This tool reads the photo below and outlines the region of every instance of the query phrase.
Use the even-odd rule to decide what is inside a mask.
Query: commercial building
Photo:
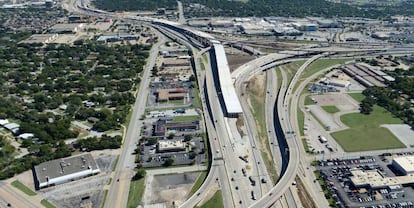
[[[199,122],[198,120],[190,122],[178,122],[168,121],[164,119],[159,119],[158,121],[153,124],[153,136],[165,136],[167,132],[172,131],[191,131],[198,130],[199,128]]]
[[[186,143],[179,139],[177,141],[177,139],[175,140],[159,140],[158,143],[158,152],[174,152],[181,151],[185,150],[186,144]]]
[[[219,86],[224,104],[226,116],[231,117],[238,117],[243,111],[240,102],[233,85],[233,81],[231,77],[230,70],[226,57],[225,51],[223,45],[218,42],[219,41],[214,41],[213,45],[212,58],[212,67],[216,72],[216,76],[218,76],[219,82]]]
[[[49,32],[54,33],[62,34],[69,33],[75,33],[83,27],[83,24],[73,23],[69,23],[71,24],[56,24],[49,29]]]
[[[188,96],[188,90],[184,88],[171,88],[167,89],[157,89],[156,92],[157,98],[157,102],[166,102],[172,100],[182,100],[186,97]]]
[[[101,171],[100,170],[96,163],[91,154],[84,154],[68,158],[52,160],[38,165],[33,168],[33,172],[35,184],[35,188],[38,190],[39,189],[64,183],[76,180],[97,174]]]

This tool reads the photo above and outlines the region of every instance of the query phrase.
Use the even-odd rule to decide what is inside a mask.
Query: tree
[[[158,141],[157,138],[152,138],[154,137],[150,138],[147,140],[147,144],[148,146],[157,144]]]
[[[184,136],[184,142],[187,142],[191,140],[192,138],[192,136],[187,134],[187,135]]]
[[[133,178],[133,180],[138,180],[145,177],[146,175],[146,170],[142,168],[139,168],[136,172]]]
[[[167,161],[166,159],[163,165],[163,166],[168,167],[172,165],[173,165],[174,161],[174,159],[172,158],[168,158]]]
[[[176,134],[170,133],[167,138],[168,139],[173,139],[175,135]]]
[[[189,81],[194,82],[192,81],[196,81],[195,77],[196,76],[192,75],[189,77]]]

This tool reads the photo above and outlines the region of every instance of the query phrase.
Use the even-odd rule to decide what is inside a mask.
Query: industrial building
[[[124,34],[119,34],[115,35],[104,35],[100,36],[97,40],[99,42],[105,43],[108,42],[114,42],[128,40],[138,40],[139,38],[139,36],[138,35]]]
[[[69,24],[56,24],[49,29],[49,32],[52,33],[64,34],[71,33],[75,33],[83,27],[83,24],[75,23],[71,23]]]
[[[384,87],[386,86],[385,82],[388,81],[394,81],[394,78],[393,78],[382,71],[374,69],[370,66],[360,63],[356,64],[349,64],[347,65],[342,69],[344,73],[351,77],[357,81],[361,84],[366,87],[374,87],[372,86]]]
[[[225,111],[225,115],[229,117],[238,117],[243,111],[238,97],[235,90],[231,77],[230,70],[226,57],[225,51],[223,45],[217,41],[213,41],[212,60],[212,66],[213,70],[215,70],[219,80],[219,95],[221,91],[221,95],[224,103]]]
[[[36,190],[47,187],[61,184],[76,180],[97,174],[101,171],[100,170],[91,154],[85,154],[67,158],[57,159],[42,163],[36,166],[32,169],[34,178],[35,186]]]
[[[414,156],[405,156],[403,157],[398,157],[393,159],[392,162],[392,166],[397,170],[403,174],[403,175],[412,174],[414,173]]]
[[[45,44],[50,43],[58,38],[58,34],[33,34],[28,38],[18,43],[41,43]]]

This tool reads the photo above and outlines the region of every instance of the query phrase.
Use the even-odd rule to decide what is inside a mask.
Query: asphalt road
[[[135,156],[133,153],[136,148],[136,143],[138,142],[140,135],[140,130],[142,126],[142,122],[140,118],[145,112],[146,100],[148,96],[151,70],[155,63],[156,57],[158,56],[159,46],[165,43],[165,37],[159,33],[158,34],[159,40],[152,48],[149,55],[141,81],[138,93],[137,93],[132,115],[131,118],[126,135],[123,141],[123,148],[118,160],[117,166],[114,173],[114,178],[109,189],[106,202],[104,206],[108,208],[119,207],[126,207],[131,179],[134,174],[133,168],[135,167]]]

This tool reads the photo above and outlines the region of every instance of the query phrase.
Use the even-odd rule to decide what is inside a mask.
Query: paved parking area
[[[141,163],[143,167],[160,167],[164,164],[167,159],[172,158],[174,161],[174,165],[181,165],[200,164],[207,160],[204,148],[204,140],[200,137],[195,137],[191,140],[193,141],[196,149],[192,152],[184,151],[170,152],[166,152],[162,153],[157,151],[157,145],[149,145],[141,144]]]
[[[358,105],[351,97],[346,94],[324,94],[322,95],[311,95],[311,97],[315,99],[317,102],[319,106],[337,106],[339,110],[343,111],[347,111],[358,110],[359,106]]]
[[[329,127],[330,130],[334,131],[339,129],[343,127],[338,123],[335,120],[333,115],[329,113],[328,113],[324,110],[318,105],[309,105],[308,107],[313,114],[314,115],[318,117],[318,118],[324,126],[325,127]]]
[[[409,125],[405,124],[389,124],[385,125],[381,125],[384,127],[388,129],[402,142],[407,146],[410,147],[410,146],[414,146],[414,131]]]
[[[337,203],[339,207],[372,207],[376,208],[397,207],[414,207],[414,192],[412,187],[403,187],[399,189],[392,190],[388,188],[370,189],[368,186],[364,188],[356,188],[352,183],[350,179],[352,175],[351,170],[356,169],[367,171],[377,171],[381,174],[387,176],[396,176],[392,169],[390,169],[391,165],[392,156],[371,156],[369,157],[360,157],[344,159],[343,160],[337,159],[318,161],[319,165],[317,168],[321,173],[321,175],[326,184],[326,188],[330,191],[334,199]]]
[[[145,206],[153,204],[162,205],[170,205],[174,202],[177,206],[178,205],[182,204],[185,200],[194,183],[197,179],[201,172],[190,172],[192,173],[173,174],[163,175],[159,175],[151,176],[151,179],[147,180],[147,187],[151,187],[145,191],[144,202],[145,202]]]

